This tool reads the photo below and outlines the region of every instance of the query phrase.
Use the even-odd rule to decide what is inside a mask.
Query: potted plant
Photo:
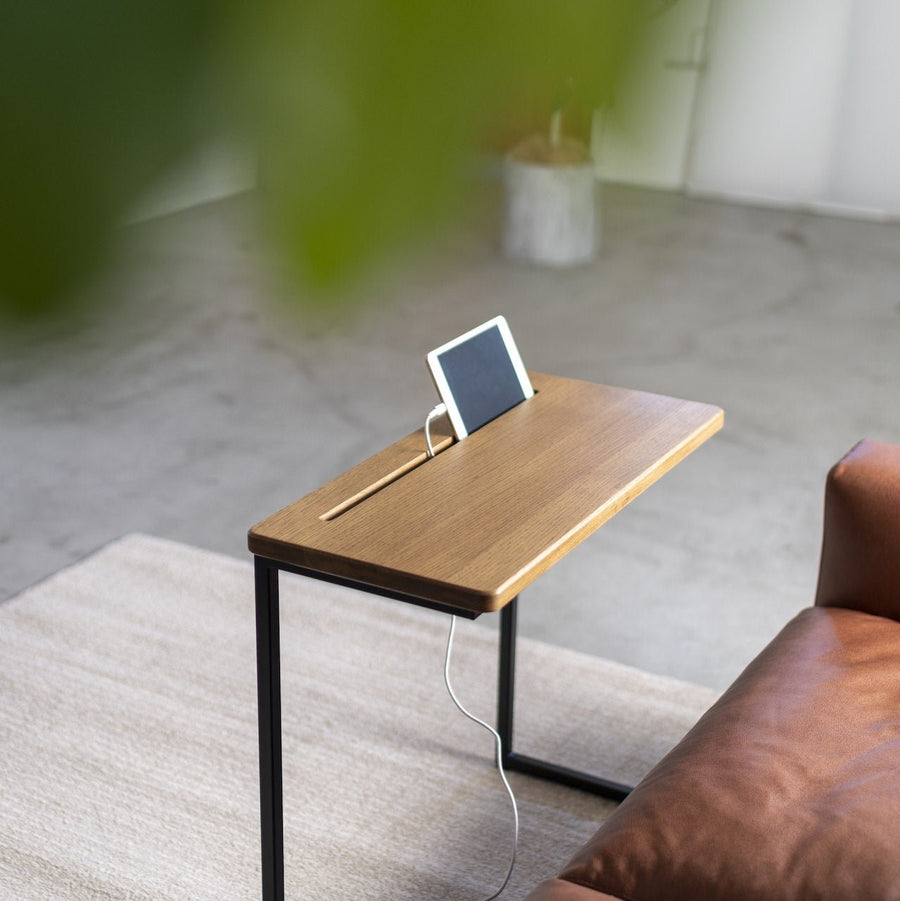
[[[596,183],[593,162],[586,143],[563,133],[563,113],[574,92],[572,79],[568,79],[553,102],[548,132],[533,134],[518,145],[505,157],[503,174],[504,189],[503,250],[510,257],[548,265],[565,266],[587,262],[595,256],[598,244],[598,219],[596,207]]]

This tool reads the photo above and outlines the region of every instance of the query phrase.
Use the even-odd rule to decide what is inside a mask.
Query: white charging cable
[[[424,428],[427,452],[429,458],[435,457],[435,451],[431,439],[430,428],[433,421],[447,412],[447,408],[444,403],[440,403],[431,410],[426,418]]]
[[[450,629],[447,643],[444,668],[444,682],[451,699],[459,711],[466,717],[488,731],[494,737],[496,765],[512,806],[514,823],[513,847],[509,866],[503,882],[498,890],[483,901],[494,901],[507,887],[516,862],[519,828],[519,821],[517,803],[504,771],[502,760],[502,740],[498,732],[489,725],[466,710],[458,699],[451,685],[449,672],[451,656],[457,616],[450,615]],[[446,404],[441,403],[434,407],[426,417],[424,431],[428,457],[433,458],[435,454],[430,432],[431,425],[434,420],[447,412]]]
[[[519,827],[519,820],[516,800],[505,773],[502,762],[502,739],[496,730],[464,708],[456,696],[450,682],[449,671],[452,647],[457,617],[452,614],[446,652],[444,670],[444,679],[447,690],[454,704],[462,714],[491,733],[495,741],[496,765],[512,806],[514,822],[514,832],[512,853],[508,869],[504,881],[498,890],[484,901],[493,901],[506,889],[512,874],[516,861]]]

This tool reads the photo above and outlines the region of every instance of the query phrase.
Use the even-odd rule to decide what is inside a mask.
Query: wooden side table
[[[421,429],[251,528],[247,543],[255,558],[263,901],[283,901],[283,828],[278,582],[280,570],[297,573],[473,619],[485,612],[501,611],[498,692],[498,730],[503,741],[505,767],[621,799],[630,787],[513,752],[512,745],[517,594],[526,586],[723,426],[723,412],[715,406],[546,375],[530,374],[537,393],[461,442],[453,443],[446,425],[434,443],[438,454],[429,460]]]

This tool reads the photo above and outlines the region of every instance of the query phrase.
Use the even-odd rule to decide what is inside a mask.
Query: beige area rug
[[[0,607],[0,899],[43,901],[201,899],[245,901],[260,897],[253,579],[251,563],[136,534],[121,540]],[[442,671],[448,619],[443,615],[290,576],[282,576],[282,658],[285,778],[286,895],[291,899],[479,899],[491,894],[504,876],[512,830],[508,801],[492,766],[492,738],[458,713],[444,691]],[[636,780],[672,745],[714,699],[711,691],[531,641],[520,640],[516,749],[628,781]],[[558,869],[612,809],[610,802],[512,773],[520,804],[521,836],[517,869],[504,898],[519,898]],[[480,625],[463,621],[456,632],[453,668],[455,690],[475,714],[494,721],[496,634]]]

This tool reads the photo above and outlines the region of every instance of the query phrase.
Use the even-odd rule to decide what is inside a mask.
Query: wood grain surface
[[[248,548],[256,555],[479,612],[497,611],[548,568],[722,427],[723,411],[714,406],[649,393],[532,373],[536,394],[460,442],[452,442],[445,422],[433,428],[438,455],[428,460],[421,429],[251,528]]]

